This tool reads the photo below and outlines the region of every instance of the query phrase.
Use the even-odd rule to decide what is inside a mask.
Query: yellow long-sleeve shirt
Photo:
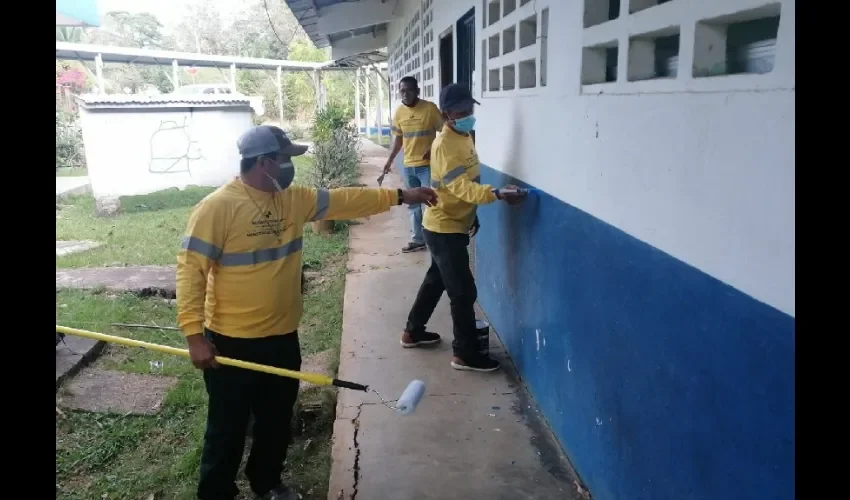
[[[273,194],[256,190],[236,178],[209,195],[196,206],[190,218],[177,263],[177,285],[178,325],[186,336],[201,333],[205,327],[229,337],[256,338],[290,333],[298,328],[303,309],[301,292],[302,238],[304,224],[311,221],[359,218],[387,211],[398,199],[397,191],[389,189],[344,188],[330,190],[314,189],[293,185],[281,193]]]
[[[429,165],[429,160],[423,158],[424,154],[429,150],[435,137],[440,129],[442,122],[440,111],[434,103],[420,98],[414,107],[399,105],[393,116],[391,134],[397,137],[403,137],[403,159],[405,167],[424,166]]]
[[[430,231],[440,233],[468,233],[474,221],[478,205],[492,203],[498,199],[492,191],[492,186],[479,184],[480,176],[480,165],[474,143],[469,135],[464,136],[451,129],[448,125],[444,125],[443,129],[432,145],[431,154],[431,187],[437,192],[438,205],[426,208],[423,218],[423,227]]]

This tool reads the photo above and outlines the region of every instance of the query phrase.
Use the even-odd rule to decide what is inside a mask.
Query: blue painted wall
[[[499,203],[478,209],[482,229],[476,239],[476,273],[480,303],[570,458],[596,500],[789,500],[794,498],[794,461],[795,319],[776,310],[596,218],[540,191],[516,209]],[[482,165],[482,182],[498,186],[510,183],[534,188]]]
[[[366,127],[360,127],[360,133],[368,135],[378,135],[378,127],[370,127],[367,134]],[[383,135],[388,136],[391,134],[391,126],[384,126],[381,128]]]

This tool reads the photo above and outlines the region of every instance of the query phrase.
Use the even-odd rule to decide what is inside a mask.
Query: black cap
[[[440,97],[440,108],[442,112],[450,111],[463,112],[472,110],[474,105],[480,103],[472,97],[470,89],[466,84],[460,83],[453,83],[446,86],[441,90]]]

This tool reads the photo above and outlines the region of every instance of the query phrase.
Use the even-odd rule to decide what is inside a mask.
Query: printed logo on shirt
[[[469,167],[475,166],[479,164],[479,158],[475,149],[471,148],[468,152],[463,162]]]
[[[400,122],[403,126],[409,126],[420,125],[425,120],[420,116],[415,115],[411,115]]]
[[[292,223],[287,223],[285,219],[281,218],[280,219],[272,218],[272,212],[266,212],[262,217],[251,221],[252,226],[249,230],[247,234],[248,237],[254,237],[268,235],[278,236],[287,230],[292,226]]]

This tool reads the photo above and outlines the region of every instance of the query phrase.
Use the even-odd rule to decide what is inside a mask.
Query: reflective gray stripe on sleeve
[[[435,131],[433,130],[425,130],[427,131],[408,132],[403,134],[404,139],[405,138],[422,137],[431,136],[435,135]]]
[[[197,238],[189,236],[184,237],[181,245],[183,249],[198,253],[214,261],[218,261],[222,254],[222,249],[212,244]]]
[[[433,189],[437,189],[441,187],[441,182],[438,180],[431,179],[430,184],[430,185]]]
[[[320,220],[325,217],[329,206],[329,190],[321,188],[317,189],[316,208],[316,212],[311,221],[316,221]]]
[[[244,266],[271,262],[282,259],[302,249],[302,239],[298,238],[279,247],[264,249],[251,252],[233,253],[226,253],[221,256],[220,263],[223,266]]]
[[[459,166],[450,171],[445,175],[444,175],[442,180],[444,184],[448,184],[460,176],[465,173],[466,169],[461,166]]]

